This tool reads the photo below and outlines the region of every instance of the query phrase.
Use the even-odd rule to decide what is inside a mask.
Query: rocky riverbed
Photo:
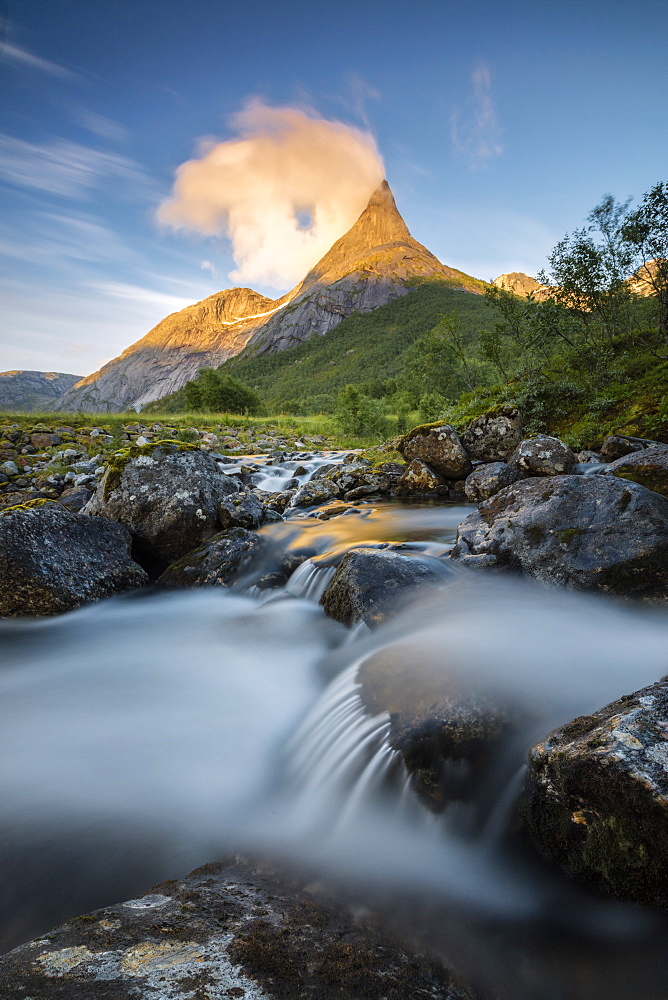
[[[309,611],[295,632],[295,655],[317,627],[321,676],[343,678],[306,743],[304,781],[322,796],[333,773],[350,775],[335,794],[345,817],[381,794],[416,803],[411,823],[432,822],[423,849],[433,851],[434,829],[455,856],[459,837],[475,838],[492,829],[500,849],[539,869],[538,885],[552,884],[545,857],[584,884],[581,905],[587,910],[591,891],[657,908],[666,906],[656,847],[668,839],[668,712],[663,690],[668,576],[668,444],[618,436],[607,438],[599,452],[575,453],[555,437],[523,437],[519,412],[501,408],[478,419],[461,436],[447,424],[424,425],[372,458],[322,448],[323,443],[258,437],[251,448],[232,434],[128,423],[122,441],[95,428],[3,426],[0,525],[0,612],[8,651],[33,646],[32,629],[71,628],[73,649],[79,620],[134,622],[132,607],[144,612],[150,635],[153,601],[180,600],[177,589],[220,594],[244,620],[303,606]],[[501,967],[476,974],[474,958],[487,937],[473,931],[483,916],[464,917],[459,943],[433,939],[425,924],[414,927],[413,949],[427,947],[432,965],[373,930],[358,929],[304,891],[311,874],[290,885],[289,919],[273,914],[248,867],[214,870],[148,893],[171,907],[168,923],[146,903],[151,922],[129,926],[108,882],[97,898],[113,907],[25,945],[3,959],[9,997],[84,996],[93,982],[103,997],[343,996],[434,997],[632,996],[634,978],[646,976],[646,998],[657,997],[663,966],[654,951],[644,972],[626,954],[621,967],[573,959],[573,969],[549,970],[549,950],[535,952],[522,934],[507,947],[520,964],[535,962],[511,982]],[[563,696],[553,678],[537,682],[550,707],[513,685],[510,653],[525,664],[515,631],[536,637],[536,623],[567,648],[569,627],[585,636],[581,672],[598,656],[571,601],[583,601],[585,619],[629,622],[619,649],[644,630],[650,638],[645,661],[635,673],[602,638],[615,670],[592,665],[592,690],[573,676],[573,698]],[[11,885],[3,913],[6,947],[48,929],[37,901],[17,923],[11,912],[24,912]],[[244,897],[252,910],[211,924],[211,905],[227,912],[229,894]],[[136,670],[169,661],[170,652],[160,643],[158,657],[145,648]],[[294,836],[275,828],[273,846],[294,857]],[[146,603],[90,603],[143,589]],[[51,922],[77,915],[76,894],[51,913]],[[554,658],[542,642],[535,652],[539,677]],[[658,916],[643,938],[642,956],[663,927]],[[571,595],[576,591],[602,595],[605,610]],[[557,592],[564,624],[544,610]],[[8,760],[22,741],[18,724],[9,734]],[[515,590],[524,578],[556,590]],[[647,602],[657,606],[650,621],[633,618]],[[249,944],[242,927],[259,919],[257,936]],[[340,758],[317,755],[341,739]],[[23,803],[12,821],[18,829],[31,809]],[[377,917],[388,927],[387,906],[378,900]],[[29,786],[42,767],[37,746]],[[325,796],[317,813],[327,817],[333,801]],[[372,971],[379,955],[393,973]],[[5,834],[9,857],[18,857],[11,835]],[[294,788],[280,810],[291,816]],[[315,965],[302,957],[314,947],[320,956]],[[95,734],[82,743],[95,758]],[[406,921],[399,921],[404,942],[412,938]],[[219,839],[237,845],[238,829]],[[513,779],[529,751],[528,770]],[[490,885],[502,876],[491,866]],[[444,969],[464,974],[469,986]],[[484,642],[487,628],[498,646]]]

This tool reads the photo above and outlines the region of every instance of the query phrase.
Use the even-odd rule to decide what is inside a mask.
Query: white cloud
[[[501,142],[502,130],[498,123],[492,97],[491,77],[488,66],[484,63],[477,66],[472,73],[472,94],[463,111],[458,106],[453,110],[450,121],[452,141],[457,154],[466,158],[473,169],[487,165],[503,153],[504,147]]]
[[[97,113],[89,111],[82,111],[76,116],[82,125],[94,134],[102,138],[117,142],[125,142],[129,137],[130,133],[123,125]]]
[[[82,197],[102,181],[111,178],[121,179],[136,187],[146,187],[147,179],[139,164],[124,156],[101,151],[67,140],[57,139],[41,145],[32,143],[4,134],[0,134],[0,178],[15,186],[39,190],[50,194],[73,198]]]
[[[200,265],[201,270],[205,271],[209,271],[213,275],[215,275],[216,271],[215,267],[212,262],[207,260],[203,260]]]
[[[75,78],[76,74],[67,68],[36,55],[21,47],[10,43],[7,43],[0,48],[0,62],[6,63],[23,68],[45,73],[52,76],[62,78]]]

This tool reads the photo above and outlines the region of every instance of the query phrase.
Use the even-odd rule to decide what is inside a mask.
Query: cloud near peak
[[[228,277],[238,284],[259,283],[283,290],[298,281],[355,221],[384,177],[384,166],[371,132],[319,117],[313,112],[294,107],[271,107],[256,99],[230,120],[236,137],[219,143],[206,143],[199,156],[184,163],[177,170],[172,195],[158,208],[158,220],[174,228],[191,230],[206,235],[228,235],[237,267]]]

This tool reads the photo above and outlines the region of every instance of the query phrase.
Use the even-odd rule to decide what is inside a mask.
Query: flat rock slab
[[[464,566],[515,570],[545,582],[586,590],[595,590],[621,594],[663,594],[668,586],[668,500],[637,484],[600,476],[563,476],[527,480],[510,485],[485,502],[461,523],[451,556]]]
[[[118,593],[143,586],[148,583],[147,573],[131,558],[131,536],[123,526],[112,521],[71,512],[58,502],[39,500],[13,508],[7,508],[0,515],[0,614],[8,617],[57,614]]]
[[[203,866],[184,879],[160,884],[143,897],[96,911],[78,918],[0,958],[1,1000],[231,1000],[458,1000],[475,1000],[475,994],[436,962],[408,951],[373,927],[356,923],[345,910],[318,902],[298,889],[247,865],[222,863]]]
[[[617,897],[657,906],[668,907],[668,682],[666,679],[611,704],[592,715],[581,717],[554,732],[530,751],[528,772],[520,808],[529,831],[542,848],[572,874]]]

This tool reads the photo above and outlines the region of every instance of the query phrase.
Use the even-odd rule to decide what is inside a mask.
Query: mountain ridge
[[[484,283],[444,264],[413,238],[398,210],[386,180],[372,194],[366,207],[352,227],[342,236],[293,289],[274,301],[250,289],[228,288],[165,318],[143,337],[97,371],[81,380],[58,401],[56,410],[111,411],[139,407],[176,390],[195,376],[200,367],[217,367],[246,348],[252,354],[278,351],[330,330],[353,312],[368,312],[404,294],[415,279],[440,278],[467,292],[481,293]]]

